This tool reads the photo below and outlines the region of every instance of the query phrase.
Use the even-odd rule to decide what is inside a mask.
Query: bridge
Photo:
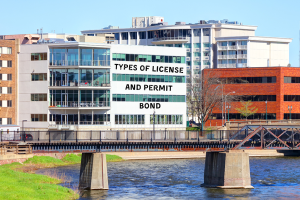
[[[2,133],[1,141],[19,142],[23,141],[31,145],[34,153],[43,152],[97,152],[140,151],[219,151],[243,149],[269,149],[292,150],[300,150],[300,126],[274,125],[247,125],[238,130],[220,130],[198,131],[170,130],[144,131],[146,130],[136,131],[59,131],[34,131]]]

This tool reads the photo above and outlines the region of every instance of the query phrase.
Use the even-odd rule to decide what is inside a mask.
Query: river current
[[[300,157],[269,157],[267,158],[250,158],[250,169],[253,189],[224,189],[204,188],[200,186],[204,181],[204,171],[205,159],[180,159],[129,161],[107,163],[109,186],[109,190],[105,191],[80,191],[80,200],[109,199],[300,199]],[[39,169],[36,173],[42,174],[46,173],[63,174],[66,178],[68,182],[60,185],[74,189],[78,188],[80,165],[69,166],[47,169]]]

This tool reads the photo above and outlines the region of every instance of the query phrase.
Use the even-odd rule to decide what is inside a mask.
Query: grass
[[[50,199],[76,199],[80,196],[76,192],[68,188],[56,185],[63,182],[65,177],[62,175],[52,174],[44,175],[34,174],[34,171],[41,168],[55,167],[81,163],[81,154],[67,154],[64,158],[60,159],[55,158],[48,156],[34,156],[25,161],[23,164],[17,162],[0,166],[0,199],[25,199]],[[124,161],[120,156],[106,154],[106,158],[107,162],[113,162]]]

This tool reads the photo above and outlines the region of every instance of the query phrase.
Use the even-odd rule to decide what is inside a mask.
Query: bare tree
[[[224,105],[225,99],[224,100],[225,95],[223,92],[224,88],[223,87],[225,82],[224,79],[221,79],[219,74],[215,72],[209,71],[206,72],[201,74],[193,77],[188,84],[187,104],[189,111],[189,115],[194,117],[195,116],[198,121],[204,126],[205,122],[209,119],[212,114],[214,109],[216,108],[220,109]],[[229,102],[233,101],[237,96],[228,95],[225,101]]]

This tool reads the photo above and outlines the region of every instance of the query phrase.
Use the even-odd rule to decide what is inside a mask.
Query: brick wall
[[[12,118],[12,124],[17,124],[17,49],[18,41],[14,40],[0,40],[0,47],[11,47],[12,49],[12,54],[1,54],[0,59],[1,60],[11,60],[12,62],[12,67],[1,67],[0,74],[12,74],[12,80],[10,81],[5,81],[1,80],[0,87],[12,87],[12,94],[1,94],[0,99],[1,100],[12,100],[12,107],[2,107],[0,111],[0,118]]]

